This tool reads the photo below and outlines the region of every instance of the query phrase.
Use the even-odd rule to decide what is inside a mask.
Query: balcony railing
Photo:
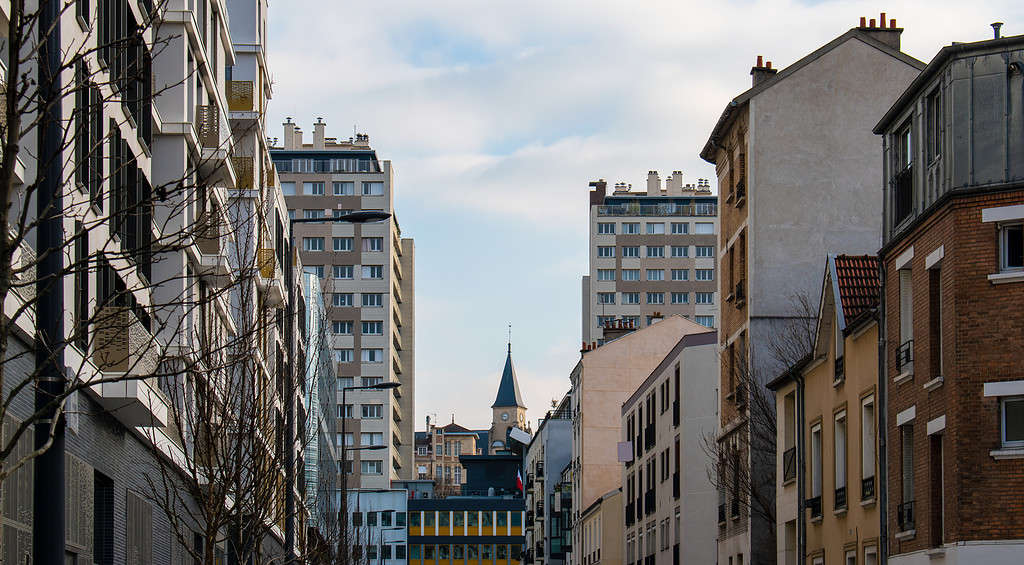
[[[834,507],[836,510],[845,509],[847,506],[847,486],[843,486],[835,489]]]
[[[869,500],[875,498],[875,476],[870,476],[872,477],[862,478],[862,487],[861,500]]]
[[[221,141],[221,125],[219,109],[217,105],[212,104],[210,105],[197,105],[195,117],[195,126],[201,146],[205,148],[219,148]]]
[[[796,464],[796,447],[792,447],[785,450],[783,454],[783,481],[786,482],[796,478],[797,465]]]
[[[822,515],[822,499],[820,495],[806,500],[805,505],[810,511],[812,520],[814,518],[820,518]]]
[[[236,174],[236,188],[242,190],[252,190],[254,183],[254,157],[233,157],[231,158]]]
[[[603,205],[598,207],[598,216],[706,216],[710,217],[717,216],[717,205],[712,204],[698,205],[680,205],[669,203],[651,205],[629,204]]]
[[[253,81],[243,81],[233,80],[227,82],[227,89],[228,105],[229,111],[233,111],[252,112],[257,110],[255,102],[256,101],[254,83]]]
[[[897,352],[897,365],[902,373],[905,367],[910,366],[912,369],[913,355],[913,338],[901,344]]]
[[[911,501],[898,504],[897,515],[897,522],[900,531],[908,531],[917,529],[916,528],[914,506],[914,501]]]

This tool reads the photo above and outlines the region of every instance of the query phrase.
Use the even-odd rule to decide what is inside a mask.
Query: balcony
[[[195,236],[195,240],[199,253],[199,274],[210,278],[214,283],[223,284],[230,278],[231,273],[226,255],[222,251],[223,239],[220,234],[220,228],[222,220],[219,214],[214,211],[201,214]]]
[[[256,91],[254,81],[236,80],[226,81],[228,108],[232,115],[232,119],[251,119],[255,117],[247,114],[257,114],[259,110],[257,103]]]
[[[200,144],[204,149],[209,148],[218,148],[221,143],[221,125],[220,114],[218,106],[214,104],[208,105],[197,105],[195,116],[195,127]]]
[[[796,462],[796,447],[792,447],[785,450],[783,454],[783,482],[785,483],[796,478],[797,467]]]
[[[806,500],[805,507],[809,509],[811,514],[811,519],[822,518],[822,499],[820,495]]]
[[[97,394],[99,403],[126,426],[165,426],[167,422],[167,403],[154,378],[139,378],[148,375],[152,375],[157,369],[159,345],[130,308],[122,306],[103,306],[97,314],[94,328],[93,361],[102,373],[101,378],[111,378],[123,373],[127,380],[96,384],[91,389]]]
[[[835,497],[834,500],[834,510],[842,510],[846,509],[847,505],[847,490],[846,486],[841,486],[843,487],[836,488],[834,492]]]
[[[244,190],[252,190],[254,186],[254,157],[231,157],[236,177],[235,189]]]
[[[875,478],[876,477],[873,476],[862,479],[862,488],[861,499],[862,501],[874,499],[875,495]]]
[[[659,217],[676,216],[680,217],[691,216],[712,217],[717,216],[717,205],[712,204],[700,205],[678,205],[670,203],[648,205],[634,204],[619,204],[598,206],[598,216],[646,216]]]
[[[231,130],[218,106],[214,104],[196,106],[194,128],[200,145],[202,149],[202,157],[198,165],[198,170],[202,179],[211,184],[223,182],[230,186],[234,186],[236,181],[233,168],[233,164],[229,158],[232,151],[232,145],[230,135]]]
[[[897,358],[896,362],[900,373],[913,374],[913,338],[900,345],[897,351]]]
[[[914,501],[911,501],[898,504],[897,515],[897,523],[900,532],[905,532],[917,529],[916,528],[914,505]]]
[[[270,306],[277,307],[283,306],[285,298],[285,291],[282,273],[278,272],[277,265],[276,250],[272,248],[262,248],[257,251],[257,267],[259,271],[258,281],[261,289],[265,294],[266,299]]]

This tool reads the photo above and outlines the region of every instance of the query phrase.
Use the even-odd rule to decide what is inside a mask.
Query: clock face
[[[502,421],[506,421],[509,419],[509,415],[507,412],[503,412],[501,415],[501,417]]]

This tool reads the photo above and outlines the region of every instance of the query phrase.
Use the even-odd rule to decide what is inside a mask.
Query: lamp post
[[[286,396],[285,435],[287,444],[285,448],[285,483],[287,487],[285,498],[285,541],[286,563],[290,564],[294,563],[295,546],[295,496],[294,492],[295,470],[295,451],[294,447],[295,431],[295,379],[296,375],[295,350],[295,329],[294,278],[295,254],[294,225],[301,223],[367,223],[384,221],[391,217],[390,213],[382,211],[360,210],[336,217],[289,219],[287,265],[283,266],[288,299],[286,306],[286,339],[288,343],[288,351],[289,377],[286,382]]]

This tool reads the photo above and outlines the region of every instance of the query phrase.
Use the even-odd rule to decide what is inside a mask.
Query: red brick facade
[[[983,209],[1024,203],[1024,189],[1019,191],[963,196],[946,201],[884,253],[885,277],[885,313],[888,395],[888,502],[889,554],[896,555],[956,541],[1024,538],[1024,459],[996,459],[989,453],[1001,448],[999,398],[983,396],[984,382],[1024,380],[1024,281],[992,285],[987,276],[999,272],[998,225],[981,221]],[[911,270],[913,325],[913,376],[898,382],[897,351],[900,345],[900,284],[896,261],[913,246],[913,258],[903,267]],[[914,406],[916,413],[913,419],[913,464],[914,534],[901,533],[897,514],[902,498],[902,439],[896,416]],[[926,268],[926,261],[940,246],[944,249],[938,272]],[[938,477],[938,441],[941,445],[942,489],[933,489],[933,477]],[[937,537],[936,516],[941,501],[944,507],[941,538]],[[941,372],[934,348],[941,334]],[[945,378],[941,385],[932,379],[940,374]],[[941,318],[936,310],[941,295]],[[944,431],[938,419],[945,416]],[[935,434],[928,435],[929,421]]]

